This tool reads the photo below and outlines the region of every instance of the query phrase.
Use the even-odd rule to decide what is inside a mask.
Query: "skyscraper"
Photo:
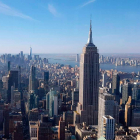
[[[102,134],[101,135],[107,140],[114,140],[115,135],[114,131],[115,133],[115,120],[112,116],[106,115],[107,116],[103,116],[102,119]]]
[[[30,61],[32,58],[32,48],[30,46]]]
[[[18,71],[9,71],[8,80],[8,84],[7,97],[7,103],[10,103],[11,101],[11,86],[14,86],[16,90],[17,88],[18,90]]]
[[[116,73],[113,74],[112,83],[112,94],[114,94],[115,98],[115,99],[119,104],[120,100],[119,102],[120,99],[119,96],[119,92],[120,80],[120,76]]]
[[[92,38],[92,26],[90,21],[90,28],[88,41],[87,43],[83,49],[83,53],[81,54],[80,67],[80,75],[79,100],[77,111],[80,115],[80,122],[85,122],[88,124],[94,125],[98,123],[98,101],[99,83],[99,56],[97,48],[93,43]]]
[[[76,54],[76,62],[79,62],[79,54]]]
[[[132,94],[132,84],[128,83],[127,83],[123,85],[122,92],[122,104],[125,105],[128,100],[129,96],[133,95]]]
[[[29,82],[29,91],[34,90],[35,90],[35,86],[36,78],[36,67],[32,66],[30,71]]]
[[[65,138],[65,120],[64,122],[61,116],[59,122],[58,135],[58,140],[64,140]]]
[[[107,80],[108,76],[107,78],[107,73],[106,72],[102,74],[103,79],[102,83],[102,87],[106,87]]]
[[[10,70],[10,61],[8,61],[8,73]]]
[[[119,113],[119,110],[118,112],[116,111],[117,105],[114,100],[114,96],[108,93],[101,93],[99,96],[99,104],[98,119],[98,137],[99,139],[102,135],[102,117],[106,115],[109,115],[115,118],[117,123],[118,119]]]

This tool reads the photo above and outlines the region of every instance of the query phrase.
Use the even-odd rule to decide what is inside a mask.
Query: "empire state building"
[[[98,102],[99,84],[99,56],[97,48],[93,43],[92,36],[92,26],[90,21],[90,28],[88,41],[86,45],[84,46],[83,51],[81,55],[80,66],[80,74],[79,93],[79,101],[76,112],[79,117],[79,121],[80,123],[85,122],[89,125],[97,125],[98,121]]]

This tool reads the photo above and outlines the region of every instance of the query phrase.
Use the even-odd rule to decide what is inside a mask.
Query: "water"
[[[62,53],[62,55],[58,54],[60,55],[52,54],[40,54],[40,57],[44,58],[48,58],[49,63],[53,63],[55,64],[57,63],[67,65],[72,65],[70,66],[75,67],[75,65],[79,66],[80,64],[80,63],[75,61],[75,54],[73,55],[68,54],[67,56],[67,54],[63,55]],[[133,72],[138,73],[139,70],[140,72],[140,66],[134,67],[136,66],[116,66],[113,64],[100,64],[100,68],[104,70],[111,70],[111,69],[115,70],[129,73]]]

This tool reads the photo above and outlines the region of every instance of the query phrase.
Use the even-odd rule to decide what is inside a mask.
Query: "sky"
[[[31,46],[34,53],[81,53],[84,46],[87,42],[88,38],[90,19],[92,19],[92,23],[93,41],[97,47],[100,53],[140,53],[140,0],[0,0],[0,53],[19,53],[20,51],[24,51],[24,53],[29,53],[30,47]]]

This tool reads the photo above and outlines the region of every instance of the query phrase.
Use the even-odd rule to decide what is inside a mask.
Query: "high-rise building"
[[[32,66],[30,71],[29,82],[29,91],[34,90],[35,90],[36,76],[36,67]]]
[[[81,54],[80,67],[80,75],[79,94],[79,101],[77,109],[78,114],[80,114],[80,122],[86,122],[88,126],[89,124],[93,125],[97,124],[98,116],[98,102],[99,84],[99,56],[97,48],[93,43],[92,38],[92,26],[90,22],[90,28],[88,41],[87,43],[83,49],[83,53]]]
[[[45,71],[47,72],[44,72],[44,88],[47,93],[49,88],[48,86],[49,76],[49,71]]]
[[[4,136],[5,138],[9,138],[9,104],[5,104],[4,107],[4,128],[3,126],[4,132]]]
[[[79,54],[76,54],[76,62],[79,62]]]
[[[125,105],[125,124],[126,126],[130,126],[131,125],[132,117],[132,102],[131,104],[132,100],[131,96],[129,96],[128,99],[127,103]]]
[[[51,90],[46,94],[46,110],[50,111],[49,112],[49,116],[53,117],[58,115],[58,96],[56,91],[52,88],[53,89],[49,89]]]
[[[132,93],[132,99],[135,103],[136,106],[136,103],[139,99],[140,101],[140,84],[139,83],[135,83],[133,84]]]
[[[15,89],[18,89],[18,83],[19,85],[18,80],[18,71],[9,71],[8,80],[8,84],[7,97],[7,103],[10,103],[11,101],[11,86],[14,86]]]
[[[32,60],[32,48],[30,46],[30,60]]]
[[[8,73],[10,70],[10,61],[8,61]]]
[[[109,115],[116,118],[113,119],[116,119],[118,121],[119,112],[116,111],[116,108],[117,106],[114,100],[114,96],[108,93],[101,93],[99,96],[99,104],[98,119],[98,137],[99,139],[102,135],[102,117],[106,115]]]
[[[74,91],[72,93],[72,106],[71,106],[73,111],[76,111],[76,107],[78,102],[79,102],[79,89],[75,88],[74,87]]]
[[[106,85],[108,77],[106,72],[102,74],[103,79],[102,83],[102,87],[106,87]]]
[[[101,124],[102,122],[101,127],[101,136],[105,138],[107,140],[114,140],[115,134],[115,119],[111,116],[107,115],[102,117],[102,120]]]
[[[124,104],[125,105],[128,100],[128,97],[131,96],[132,96],[132,84],[128,83],[127,83],[123,85],[122,92],[122,104]]]
[[[119,92],[120,80],[120,76],[116,73],[113,74],[112,83],[112,93],[115,97],[115,100],[119,103],[120,98],[119,97]]]
[[[61,116],[59,122],[58,135],[58,140],[64,140],[65,138],[65,120],[64,122]]]

